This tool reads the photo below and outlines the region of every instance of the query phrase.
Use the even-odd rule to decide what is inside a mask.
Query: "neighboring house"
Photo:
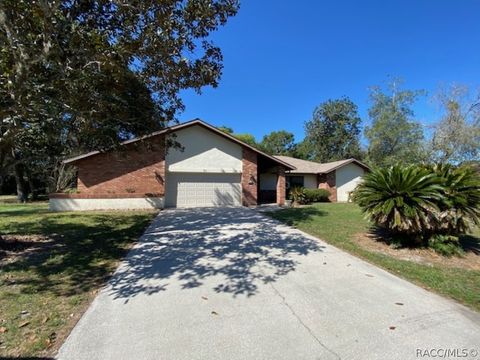
[[[301,186],[307,188],[322,188],[331,191],[330,201],[346,202],[350,200],[350,194],[360,182],[362,177],[369,168],[361,162],[355,159],[349,159],[326,163],[320,163],[298,159],[286,156],[276,156],[276,158],[296,168],[287,172],[286,177],[287,187]],[[259,192],[262,194],[264,190],[269,192],[273,185],[264,180],[263,184],[264,186],[268,184],[268,188],[262,188],[262,177],[270,176],[262,174],[260,180],[261,187]]]
[[[280,205],[284,205],[286,192],[285,185],[285,172],[295,170],[294,166],[278,158],[271,156],[200,120],[194,120],[189,122],[167,128],[144,137],[124,142],[119,149],[105,152],[95,151],[63,161],[77,168],[77,191],[73,193],[64,193],[50,194],[50,209],[55,211],[72,210],[154,208],[171,207],[238,206],[250,206],[258,204],[258,190],[261,186],[261,179],[267,178],[274,195],[273,201]],[[171,135],[184,149],[172,148],[166,149],[166,141]]]

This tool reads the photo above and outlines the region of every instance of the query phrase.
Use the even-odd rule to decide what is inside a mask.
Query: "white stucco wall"
[[[166,168],[168,172],[211,173],[241,173],[242,169],[242,149],[240,145],[198,125],[186,128],[175,132],[176,137],[175,140],[183,146],[184,150],[169,148],[166,156]]]
[[[336,170],[337,201],[342,202],[347,202],[349,199],[349,192],[353,191],[358,184],[362,181],[362,177],[366,171],[359,166],[353,163],[350,163]]]
[[[277,174],[269,173],[262,173],[264,174],[260,174],[259,179],[260,177],[260,190],[276,190],[277,182]]]
[[[149,198],[126,198],[104,199],[69,199],[53,198],[49,200],[49,211],[76,211],[99,210],[120,210],[143,209],[158,209],[164,207],[164,197],[151,197]]]

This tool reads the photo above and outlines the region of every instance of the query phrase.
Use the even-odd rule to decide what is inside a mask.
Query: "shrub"
[[[470,167],[462,167],[456,168],[450,165],[436,165],[430,168],[440,179],[443,186],[443,195],[442,202],[438,203],[439,211],[437,215],[438,219],[438,229],[436,229],[436,233],[455,235],[466,233],[471,230],[474,225],[480,225],[480,178],[476,172]]]
[[[294,204],[301,204],[305,203],[306,198],[305,197],[304,187],[294,187],[290,189],[289,193],[289,197],[292,201],[293,199]]]
[[[451,256],[453,255],[458,256],[462,256],[464,253],[461,247],[459,242],[459,238],[455,236],[449,235],[436,234],[431,237],[428,241],[428,246],[438,253],[444,256]]]
[[[73,194],[80,193],[77,188],[68,188],[63,191],[63,192],[67,194]]]
[[[311,189],[305,188],[304,191],[305,198],[306,202],[310,203],[313,202],[329,202],[329,199],[330,193],[328,190],[324,189]]]
[[[472,169],[463,167],[457,168],[451,165],[436,165],[434,166],[395,166],[384,169],[377,169],[366,175],[363,182],[358,186],[353,195],[354,201],[360,206],[367,217],[377,225],[386,229],[395,234],[402,234],[404,239],[413,239],[431,247],[442,254],[455,254],[461,252],[457,236],[467,232],[475,225],[480,225],[480,180],[478,176]]]
[[[376,169],[364,176],[364,180],[353,193],[353,199],[362,209],[368,218],[376,224],[393,232],[406,234],[414,236],[435,230],[437,218],[432,214],[438,207],[438,203],[442,198],[442,187],[438,176],[424,168],[413,166],[404,167],[398,166],[388,168]]]

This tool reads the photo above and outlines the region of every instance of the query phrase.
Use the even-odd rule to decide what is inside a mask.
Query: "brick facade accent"
[[[336,171],[332,171],[326,174],[322,174],[318,175],[318,188],[320,189],[324,189],[329,190],[331,194],[329,198],[330,202],[336,202],[337,200],[336,178]]]
[[[157,136],[149,139],[144,142],[126,145],[121,150],[102,153],[80,160],[74,165],[78,168],[77,189],[80,197],[87,196],[92,196],[105,198],[112,197],[123,197],[127,198],[151,196],[164,196],[165,174],[165,136]]]
[[[241,184],[242,190],[242,204],[245,206],[250,206],[257,205],[258,193],[258,172],[257,168],[258,158],[258,154],[252,150],[248,148],[243,147]]]
[[[276,191],[276,201],[278,205],[285,205],[286,190],[285,167],[278,167],[278,173]]]

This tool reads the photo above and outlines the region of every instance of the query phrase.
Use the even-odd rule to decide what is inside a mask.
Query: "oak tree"
[[[321,104],[314,110],[312,119],[305,123],[305,127],[306,137],[302,146],[303,152],[308,151],[302,156],[312,160],[322,162],[326,162],[355,157],[359,157],[361,153],[360,145],[361,123],[361,119],[358,114],[357,106],[347,97],[333,100],[328,100]]]

